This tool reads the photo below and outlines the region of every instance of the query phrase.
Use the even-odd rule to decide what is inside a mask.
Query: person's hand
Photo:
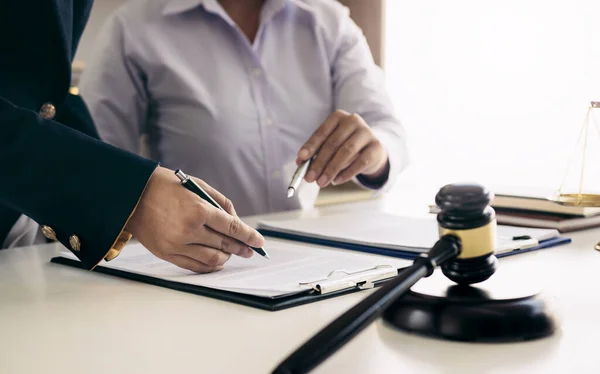
[[[153,173],[134,213],[125,228],[157,257],[194,272],[203,273],[220,270],[232,254],[248,258],[254,254],[248,246],[259,247],[264,246],[264,238],[256,231],[242,222],[237,216],[231,201],[201,180],[196,178],[193,179],[225,209],[227,213],[216,208],[182,186],[172,170],[160,167]]]
[[[301,148],[298,154],[296,162],[298,164],[316,155],[305,177],[306,182],[316,181],[321,188],[331,184],[343,184],[359,174],[370,180],[379,180],[389,172],[388,155],[387,151],[373,133],[368,125],[359,115],[337,110],[327,118],[324,122]]]

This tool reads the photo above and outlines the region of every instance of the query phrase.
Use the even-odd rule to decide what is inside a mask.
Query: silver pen
[[[307,172],[314,157],[301,163],[298,167],[293,176],[288,188],[287,193],[287,198],[291,198],[295,193],[298,189]]]

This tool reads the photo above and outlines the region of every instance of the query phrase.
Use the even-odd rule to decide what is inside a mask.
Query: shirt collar
[[[163,15],[173,15],[185,12],[203,5],[207,10],[215,12],[220,6],[217,0],[170,0],[163,9]],[[267,0],[265,7],[273,8],[271,10],[279,10],[284,7],[288,3],[293,4],[305,10],[311,10],[310,6],[301,0]]]
[[[297,7],[309,12],[309,13],[313,13],[315,11],[314,10],[313,6],[307,3],[306,1],[302,0],[285,0],[288,2],[296,6]]]
[[[185,12],[192,9],[204,4],[206,2],[203,0],[170,0],[163,9],[163,15],[172,15]]]
[[[167,16],[181,14],[199,7],[202,6],[206,12],[212,13],[218,15],[232,27],[236,27],[235,23],[224,10],[217,0],[170,0],[163,9],[163,15]],[[288,4],[295,6],[300,9],[314,16],[314,10],[311,5],[307,4],[304,0],[266,0],[261,11],[261,23],[270,21],[272,17],[285,9]]]

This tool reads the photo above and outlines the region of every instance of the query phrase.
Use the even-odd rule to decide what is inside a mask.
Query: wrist
[[[373,171],[370,170],[360,174],[369,179],[379,179],[386,176],[389,172],[390,167],[389,162],[389,157],[386,151],[383,158],[378,162],[377,166],[372,169]]]
[[[390,170],[390,166],[389,157],[386,156],[383,160],[382,165],[377,168],[374,172],[370,173],[362,173],[357,176],[360,182],[366,185],[376,187],[374,186],[382,187],[388,179]]]

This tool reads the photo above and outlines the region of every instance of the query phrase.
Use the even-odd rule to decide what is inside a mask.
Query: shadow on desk
[[[381,319],[377,324],[377,333],[385,346],[401,355],[402,359],[414,364],[415,368],[422,368],[423,364],[427,364],[437,373],[495,373],[548,372],[539,367],[540,362],[544,362],[544,367],[553,366],[552,362],[557,358],[563,331],[559,328],[552,337],[529,341],[510,343],[474,343],[438,340],[398,331],[391,325]],[[555,367],[559,373],[559,367]]]

